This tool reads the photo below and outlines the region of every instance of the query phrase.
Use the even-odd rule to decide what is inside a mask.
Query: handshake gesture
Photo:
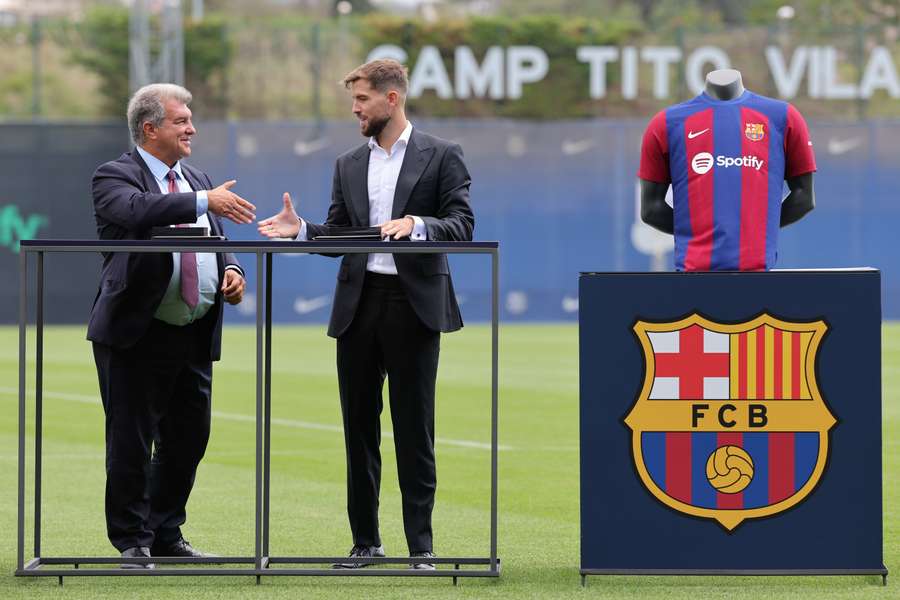
[[[285,192],[283,195],[283,208],[279,213],[271,217],[258,222],[258,232],[263,236],[269,238],[287,238],[292,239],[296,238],[299,233],[302,222],[294,207],[289,193]]]
[[[226,218],[237,224],[251,224],[255,218],[255,206],[230,190],[237,180],[230,180],[207,192],[208,206],[208,211],[221,217]]]
[[[287,238],[292,239],[296,238],[302,225],[302,220],[296,212],[289,193],[283,193],[283,208],[278,214],[258,222],[258,232],[263,236],[269,238]],[[408,236],[412,233],[415,223],[412,218],[407,216],[400,219],[392,220],[380,225],[382,238],[400,239]]]
[[[208,210],[217,215],[228,219],[237,224],[250,224],[255,218],[255,206],[230,190],[237,180],[230,180],[207,192]],[[257,227],[260,234],[268,238],[284,238],[293,239],[297,237],[303,222],[295,210],[289,193],[285,192],[283,196],[283,208],[279,213],[269,218],[258,221]],[[408,216],[398,219],[392,220],[380,225],[382,238],[399,239],[410,236],[416,223]]]

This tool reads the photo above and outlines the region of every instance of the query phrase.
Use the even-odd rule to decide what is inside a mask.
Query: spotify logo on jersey
[[[700,175],[707,173],[712,168],[714,161],[713,155],[707,152],[702,152],[695,155],[691,162],[691,167],[694,172]]]
[[[702,152],[695,155],[691,162],[691,167],[694,172],[699,175],[705,174],[711,170],[714,164],[720,167],[726,168],[735,167],[742,167],[749,168],[760,171],[766,162],[756,156],[742,156],[732,157],[720,155],[715,157],[711,154],[707,152]]]

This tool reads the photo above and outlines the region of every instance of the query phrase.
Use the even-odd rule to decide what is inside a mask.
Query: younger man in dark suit
[[[463,326],[445,254],[350,254],[344,256],[339,272],[328,335],[337,338],[337,365],[347,455],[348,511],[354,545],[350,558],[384,557],[378,526],[378,501],[381,475],[380,424],[384,378],[388,377],[395,446],[402,499],[404,527],[410,556],[425,559],[413,568],[433,569],[432,514],[436,484],[434,445],[435,386],[441,333],[455,331]],[[346,226],[379,226],[385,238],[439,241],[471,241],[475,220],[469,204],[470,177],[458,145],[416,130],[406,118],[404,106],[408,85],[406,68],[394,60],[378,60],[363,64],[343,79],[353,98],[352,109],[368,142],[338,157],[333,178],[332,201],[324,226],[299,219],[288,194],[283,194],[284,209],[276,216],[259,222],[259,232],[265,236],[309,239]],[[338,563],[335,568],[353,568],[362,564]]]
[[[104,253],[99,289],[92,309],[87,336],[92,342],[106,420],[106,517],[109,540],[126,557],[173,556],[203,556],[182,537],[180,527],[186,519],[185,506],[209,438],[212,361],[220,358],[223,299],[233,305],[241,301],[245,285],[242,271],[233,254],[186,253]],[[92,181],[95,220],[100,240],[147,240],[153,227],[186,224],[208,227],[212,234],[223,235],[219,215],[238,223],[252,223],[254,206],[229,190],[234,180],[214,188],[208,176],[180,161],[190,155],[194,130],[188,105],[193,97],[185,88],[170,84],[152,84],[137,91],[129,102],[127,118],[135,149],[97,168]]]

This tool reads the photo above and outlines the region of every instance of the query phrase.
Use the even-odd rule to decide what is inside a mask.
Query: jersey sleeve
[[[641,148],[641,153],[638,177],[642,179],[659,183],[671,183],[670,174],[665,111],[661,111],[651,119],[644,133]]]
[[[785,162],[785,177],[789,178],[809,173],[816,171],[816,166],[813,148],[807,125],[802,115],[794,106],[789,104],[787,112],[787,119],[784,140]]]

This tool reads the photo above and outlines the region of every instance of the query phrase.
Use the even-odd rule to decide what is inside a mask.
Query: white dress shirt
[[[370,149],[367,182],[369,205],[369,226],[378,226],[391,220],[396,187],[413,126],[408,121],[406,127],[391,148],[386,150],[379,146],[374,136],[369,138],[368,145]],[[388,253],[368,254],[367,271],[383,274],[396,275],[397,271],[393,255]],[[414,228],[409,239],[416,241],[427,241],[427,230],[423,221],[419,216],[407,215],[414,220]],[[306,240],[306,223],[303,221],[297,240]]]

